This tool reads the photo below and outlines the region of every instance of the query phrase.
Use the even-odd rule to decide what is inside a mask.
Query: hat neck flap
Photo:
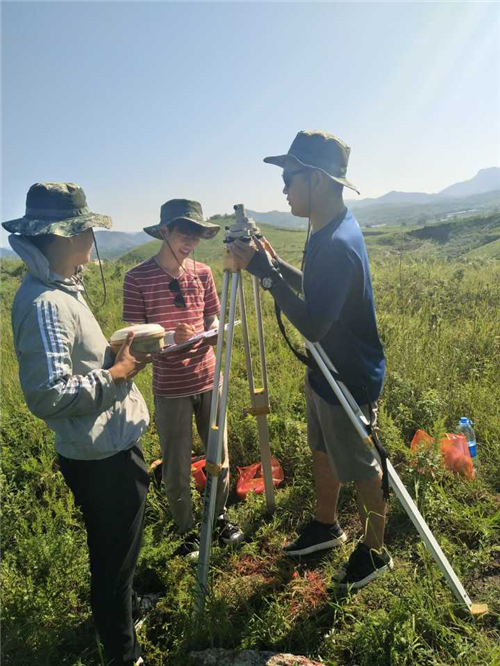
[[[80,291],[83,289],[80,285],[76,284],[72,278],[66,278],[52,271],[47,258],[27,237],[11,234],[8,238],[10,245],[26,265],[28,273],[41,281],[48,286],[55,286],[70,291]]]

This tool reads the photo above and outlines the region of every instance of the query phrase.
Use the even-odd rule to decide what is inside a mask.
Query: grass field
[[[500,264],[493,260],[444,260],[431,251],[414,255],[394,242],[392,253],[373,245],[368,235],[380,331],[388,359],[388,373],[380,408],[381,435],[396,468],[473,601],[489,603],[490,613],[479,619],[462,616],[454,598],[396,498],[391,499],[386,543],[396,563],[394,572],[354,594],[339,596],[328,590],[333,574],[361,535],[352,488],[346,485],[341,494],[340,520],[350,539],[344,548],[301,562],[285,560],[280,550],[314,506],[310,459],[307,443],[301,368],[285,346],[274,320],[272,298],[262,295],[272,412],[269,418],[272,450],[285,468],[285,483],[276,493],[277,511],[268,517],[263,497],[255,494],[242,504],[233,498],[229,513],[247,532],[247,542],[232,552],[214,545],[210,594],[206,620],[200,631],[191,622],[195,570],[189,562],[173,556],[178,540],[161,490],[153,486],[148,499],[145,537],[136,577],[138,592],[165,590],[157,608],[150,613],[140,635],[150,665],[190,665],[189,652],[211,646],[264,649],[307,655],[330,666],[500,666]],[[57,467],[51,432],[27,410],[20,392],[10,330],[9,310],[23,273],[21,262],[2,262],[1,319],[2,361],[2,664],[14,666],[96,666],[102,664],[94,642],[88,597],[89,579],[85,536],[80,515]],[[409,443],[417,427],[434,434],[452,430],[463,413],[473,419],[478,440],[479,474],[472,483],[443,469],[437,456],[429,453],[423,473],[410,464]],[[241,331],[237,331],[233,358],[228,419],[231,469],[259,460],[255,420],[243,411],[249,404]],[[107,336],[121,326],[121,284],[125,270],[143,257],[133,256],[124,261],[105,264],[109,301],[96,315]],[[265,231],[282,256],[293,263],[300,263],[304,232]],[[218,240],[199,252],[199,260],[211,261],[219,288],[221,244]],[[155,426],[150,426],[143,443],[148,463],[160,453]],[[87,272],[88,291],[97,301],[100,287],[97,266]],[[153,414],[149,368],[137,380]],[[193,488],[196,508],[202,500]]]

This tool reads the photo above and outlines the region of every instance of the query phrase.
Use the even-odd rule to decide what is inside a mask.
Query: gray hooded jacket
[[[83,288],[73,279],[67,279],[51,271],[46,257],[27,238],[11,235],[8,241],[26,264],[28,272],[15,296],[12,311],[12,322],[15,348],[19,364],[20,383],[28,406],[31,412],[45,421],[54,432],[57,452],[65,457],[80,460],[95,460],[102,459],[129,448],[138,440],[149,424],[149,414],[142,395],[132,381],[115,384],[108,370],[115,362],[111,349],[96,320],[81,294]]]

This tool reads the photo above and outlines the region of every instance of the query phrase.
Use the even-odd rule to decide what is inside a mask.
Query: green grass
[[[148,498],[145,537],[136,577],[139,593],[164,588],[165,594],[139,634],[150,664],[189,665],[189,652],[211,646],[275,650],[303,654],[332,666],[447,666],[458,664],[477,666],[500,665],[500,411],[500,264],[492,260],[456,261],[398,251],[397,243],[389,256],[372,242],[384,235],[368,237],[380,331],[388,357],[388,373],[380,408],[381,434],[392,461],[473,601],[489,603],[490,614],[480,619],[466,618],[395,496],[391,498],[386,543],[397,564],[393,573],[354,594],[341,597],[327,591],[333,573],[355,546],[351,540],[346,547],[310,561],[292,562],[282,556],[281,547],[313,509],[314,501],[302,389],[303,368],[293,358],[281,338],[274,319],[272,298],[262,294],[272,412],[268,419],[272,450],[285,468],[285,485],[276,492],[277,509],[271,517],[266,514],[264,497],[252,495],[243,503],[232,502],[229,512],[245,529],[249,540],[234,552],[213,546],[211,588],[205,621],[200,629],[191,622],[195,571],[190,563],[172,555],[179,543],[162,492],[153,486]],[[2,352],[2,663],[18,666],[96,666],[101,663],[94,641],[88,600],[89,588],[88,559],[81,517],[57,467],[51,432],[27,410],[19,386],[9,322],[10,305],[23,273],[19,261],[3,261],[0,301]],[[420,427],[432,433],[452,430],[463,413],[473,418],[478,441],[479,475],[472,483],[450,473],[431,457],[423,475],[410,464],[409,446],[414,430]],[[228,419],[233,488],[236,468],[259,459],[255,420],[243,412],[249,403],[241,329],[237,329],[233,357]],[[130,263],[108,262],[105,267],[109,295],[106,307],[96,314],[107,336],[121,326],[121,281]],[[264,231],[283,256],[296,264],[300,262],[304,232]],[[353,490],[349,485],[341,493],[340,520],[352,539],[360,537]],[[199,253],[199,260],[211,262],[217,284],[221,287],[220,239]],[[147,462],[155,459],[160,451],[154,424],[143,438]],[[136,379],[153,413],[150,369]],[[99,302],[100,279],[93,265],[87,275],[88,291]],[[253,335],[252,348],[258,373],[256,340]],[[201,498],[193,489],[195,506],[200,509]],[[251,304],[248,278],[244,283]],[[250,311],[251,332],[255,319]]]

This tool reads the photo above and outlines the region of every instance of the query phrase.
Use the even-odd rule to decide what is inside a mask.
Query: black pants
[[[129,666],[141,656],[141,647],[137,640],[132,619],[132,583],[141,543],[145,506],[149,477],[140,447],[136,445],[131,448],[103,460],[83,461],[59,457],[60,467],[64,477],[82,511],[86,527],[90,561],[91,581],[91,604],[94,620],[107,657],[114,666]]]

